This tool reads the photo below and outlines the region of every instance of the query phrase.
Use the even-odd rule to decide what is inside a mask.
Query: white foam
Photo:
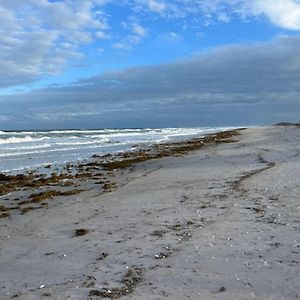
[[[112,153],[125,150],[133,149],[133,145],[140,145],[145,143],[152,144],[166,141],[179,140],[196,136],[202,136],[208,133],[232,129],[223,127],[213,128],[204,127],[200,128],[192,127],[194,128],[164,128],[126,129],[110,129],[88,130],[67,130],[8,132],[0,131],[0,171],[11,169],[19,169],[21,165],[33,166],[37,164],[41,165],[50,161],[54,163],[64,161],[67,159],[70,161],[79,157],[83,158],[87,158],[96,153]]]
[[[11,137],[6,139],[0,138],[0,144],[13,144],[22,143],[35,142],[42,141],[46,139],[49,139],[49,137],[34,138],[30,136],[26,136],[22,137]]]

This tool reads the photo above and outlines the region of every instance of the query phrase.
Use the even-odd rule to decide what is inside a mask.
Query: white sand
[[[214,145],[188,155],[161,159],[146,163],[130,175],[128,183],[113,192],[98,196],[96,191],[84,192],[76,196],[54,199],[48,209],[33,211],[27,214],[0,220],[0,299],[88,299],[89,291],[107,288],[113,292],[116,287],[124,288],[123,276],[134,267],[142,270],[141,281],[132,284],[132,292],[121,299],[299,299],[300,293],[300,127],[267,127],[243,130],[236,143]],[[74,237],[74,230],[79,228],[90,229],[86,236]]]

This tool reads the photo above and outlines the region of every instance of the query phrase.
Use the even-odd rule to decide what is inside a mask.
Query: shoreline
[[[47,200],[51,200],[56,197],[68,196],[75,195],[87,190],[94,189],[98,191],[102,189],[102,193],[114,190],[118,185],[112,181],[118,176],[117,172],[124,170],[131,171],[134,165],[144,162],[165,157],[183,155],[191,151],[194,151],[215,143],[232,142],[230,139],[238,135],[243,128],[230,130],[209,134],[199,138],[195,137],[183,141],[158,143],[150,145],[137,145],[137,149],[121,153],[100,155],[95,154],[84,162],[72,163],[67,163],[61,166],[60,171],[55,171],[50,164],[43,168],[46,173],[39,173],[34,170],[14,175],[0,173],[0,219],[10,217],[12,212],[18,211],[22,214],[28,213],[29,211],[45,207],[47,208]],[[85,181],[90,181],[87,187]]]
[[[300,134],[298,126],[271,126],[241,130],[206,138],[173,145],[156,146],[159,149],[145,149],[134,154],[125,154],[111,161],[96,157],[86,165],[78,166],[77,178],[51,178],[51,183],[44,178],[37,178],[39,184],[46,181],[50,190],[58,189],[62,193],[85,188],[84,191],[69,196],[60,194],[40,195],[33,202],[21,205],[35,208],[23,213],[19,209],[11,210],[11,217],[0,218],[0,298],[5,299],[152,299],[298,299],[300,295],[299,282],[300,271],[299,267],[300,255],[299,222]],[[70,181],[80,181],[82,185],[59,186]],[[15,204],[28,198],[15,200],[15,194],[10,201],[0,198],[4,203],[11,201]],[[92,173],[86,177],[83,172]],[[19,194],[27,192],[20,189]]]
[[[39,131],[35,132],[0,132],[0,150],[1,154],[0,165],[0,173],[5,173],[11,175],[33,171],[42,173],[56,172],[60,170],[62,166],[68,163],[75,164],[89,160],[95,153],[102,154],[115,154],[134,150],[135,144],[144,148],[152,144],[170,142],[178,142],[191,139],[195,137],[205,136],[206,134],[235,129],[239,128],[222,127],[208,128],[204,127],[200,128],[179,128],[143,129],[123,129],[118,130],[104,129],[95,130],[55,131],[43,132]]]

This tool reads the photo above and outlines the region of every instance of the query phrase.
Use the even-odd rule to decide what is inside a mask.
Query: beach
[[[122,154],[116,161],[108,157],[101,157],[101,162],[93,161],[77,167],[76,175],[73,171],[75,167],[70,165],[66,167],[69,171],[61,175],[57,174],[44,178],[31,174],[21,177],[2,177],[0,232],[0,299],[221,299],[300,299],[300,201],[300,127],[288,124],[283,126],[254,127],[187,143],[157,146],[158,150],[144,149],[137,153]]]

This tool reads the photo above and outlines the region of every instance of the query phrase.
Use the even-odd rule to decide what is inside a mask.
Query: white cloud
[[[42,18],[44,23],[53,29],[64,30],[76,30],[84,28],[89,28],[104,29],[107,27],[105,23],[98,19],[94,16],[93,11],[93,1],[85,1],[61,2],[54,2],[42,1],[43,4],[39,6],[40,10],[40,15]]]
[[[131,46],[127,43],[123,42],[125,43],[121,42],[116,42],[118,43],[115,43],[111,46],[114,48],[120,50],[128,51],[131,50]]]
[[[186,19],[187,22],[191,24],[193,23],[210,25],[218,23],[229,22],[232,18],[232,16],[242,16],[244,13],[243,6],[251,0],[175,0],[131,0],[130,2],[135,13],[142,14],[143,17],[148,14],[154,14],[158,17],[169,20],[176,19]]]
[[[231,19],[230,16],[229,17],[226,13],[222,12],[218,15],[218,20],[225,23],[229,23]]]
[[[275,0],[277,1],[271,0],[254,0],[251,5],[252,9],[252,13],[258,15],[263,14],[268,17],[271,22],[278,26],[286,29],[295,30],[300,30],[300,2],[293,0]]]
[[[149,9],[154,12],[159,13],[163,12],[166,8],[166,6],[164,2],[160,2],[155,0],[148,0],[147,3]]]
[[[216,0],[133,0],[134,5],[139,7],[139,11],[146,12],[158,13],[163,18],[173,19],[188,18],[191,22],[196,21],[201,24],[209,26],[218,23],[229,23],[233,17],[237,17],[241,19],[257,16],[264,15],[275,25],[287,29],[296,30],[300,30],[300,0]]]
[[[99,31],[95,32],[95,36],[97,39],[108,40],[106,39],[111,39],[111,36],[107,33],[102,31]]]
[[[112,47],[116,49],[126,51],[126,52],[132,50],[134,46],[142,42],[143,40],[147,35],[147,29],[140,25],[135,18],[129,18],[129,20],[121,22],[122,27],[127,31],[130,31],[127,33],[120,37],[117,41],[112,44]]]
[[[20,26],[19,26],[17,21],[12,11],[0,6],[0,12],[1,28],[2,32],[4,30],[20,30]]]
[[[133,32],[139,36],[143,37],[146,36],[147,32],[147,30],[139,24],[135,23],[132,26],[132,28]]]
[[[178,34],[174,32],[170,32],[165,35],[166,40],[174,42],[180,41],[181,40],[181,36]]]
[[[166,27],[170,25],[164,32],[175,31],[167,37],[172,41],[181,41],[181,33],[174,28],[173,24],[178,21],[178,28],[183,27],[186,32],[193,30],[198,33],[204,25],[208,26],[219,23],[229,22],[236,17],[241,18],[265,15],[274,24],[284,29],[300,30],[300,0],[143,0],[55,0],[0,0],[0,87],[8,86],[31,82],[39,78],[60,72],[74,59],[84,59],[84,52],[87,47],[80,47],[89,44],[97,49],[102,47],[101,43],[105,43],[116,49],[128,51],[133,49],[137,44],[142,43],[145,37],[151,34],[161,34],[149,26],[156,21],[165,22]],[[109,24],[110,20],[115,18],[113,9],[110,14],[106,13],[106,6],[112,2],[124,9],[125,14]],[[121,30],[119,24],[125,24]],[[147,23],[147,28],[143,25]]]
[[[93,0],[71,1],[55,2],[47,0],[34,0],[20,1],[16,0],[12,1],[0,0],[0,86],[6,86],[26,83],[46,75],[56,74],[62,70],[67,64],[70,59],[81,59],[84,55],[79,51],[80,45],[89,44],[93,42],[93,32],[105,31],[108,27],[104,16],[94,13],[95,3],[101,4],[101,1]]]

